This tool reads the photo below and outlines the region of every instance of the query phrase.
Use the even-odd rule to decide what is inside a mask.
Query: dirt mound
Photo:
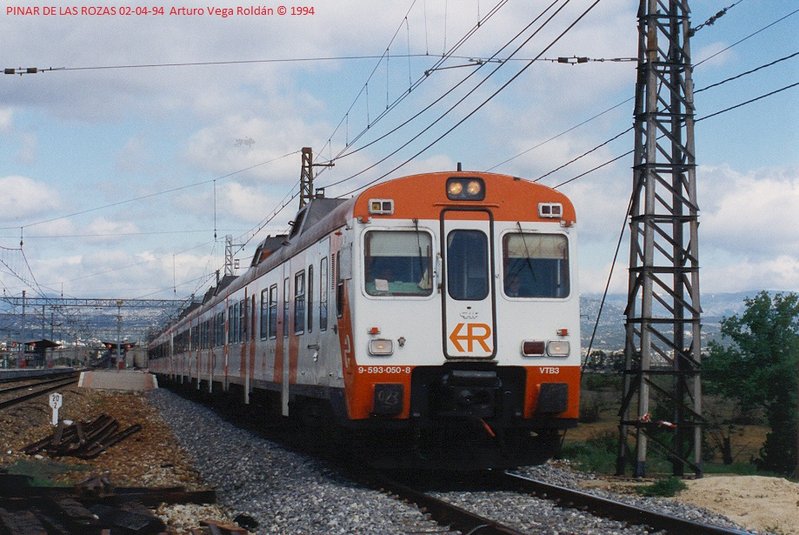
[[[799,535],[799,485],[780,478],[757,476],[707,476],[701,479],[684,481],[689,488],[679,493],[676,499],[682,502],[693,504],[721,514],[749,529],[787,535]]]

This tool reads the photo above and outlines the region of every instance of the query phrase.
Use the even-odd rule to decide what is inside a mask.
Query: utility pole
[[[316,164],[313,163],[313,153],[311,147],[304,147],[301,149],[302,159],[300,181],[301,184],[299,208],[301,209],[317,196],[322,197],[324,191],[321,187],[319,191],[314,191],[313,182],[314,178],[313,167],[333,167],[334,163]]]
[[[307,204],[313,199],[313,157],[312,148],[308,147],[303,147],[301,150],[302,158],[300,182],[301,183],[300,200],[300,208],[304,207]]]
[[[117,318],[117,330],[116,359],[117,369],[121,368],[121,322],[122,318],[121,313],[121,307],[123,304],[123,300],[117,300],[116,303],[118,311]]]
[[[17,368],[20,368],[25,358],[25,339],[26,335],[25,330],[25,318],[26,296],[26,290],[22,290],[22,311],[21,338],[20,343],[19,354],[17,360]]]
[[[628,463],[628,439],[632,437],[635,442],[633,472],[638,478],[646,474],[648,443],[655,443],[671,460],[674,475],[683,475],[685,464],[689,465],[698,477],[702,475],[701,448],[702,427],[700,369],[701,353],[698,242],[698,206],[696,194],[693,91],[689,39],[690,33],[688,0],[640,0],[638,16],[638,74],[635,97],[635,158],[633,170],[633,193],[630,217],[630,261],[626,315],[625,373],[620,417],[617,473],[622,476]]]
[[[232,235],[226,235],[225,240],[225,253],[224,276],[230,276],[234,274],[234,267],[233,244],[233,239]]]

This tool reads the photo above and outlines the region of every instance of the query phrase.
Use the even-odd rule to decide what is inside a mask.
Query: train
[[[321,191],[300,208],[285,235],[268,236],[257,246],[249,267],[241,275],[224,277],[148,343],[149,367],[164,383],[183,384],[211,396],[227,396],[246,406],[256,400],[281,419],[293,419],[350,448],[379,466],[461,469],[504,468],[545,462],[556,453],[566,430],[577,425],[580,393],[580,319],[577,280],[576,216],[573,204],[563,193],[535,182],[503,174],[457,170],[422,173],[375,183],[349,198],[326,198]]]

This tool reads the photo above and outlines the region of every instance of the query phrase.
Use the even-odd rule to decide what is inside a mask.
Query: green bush
[[[615,472],[618,442],[618,438],[615,432],[609,431],[593,435],[584,442],[565,443],[561,451],[560,458],[568,459],[574,462],[580,469],[593,472],[609,474]]]
[[[680,478],[673,476],[668,478],[656,480],[653,484],[641,487],[637,489],[637,492],[645,496],[671,497],[675,496],[678,492],[687,488],[685,484]]]

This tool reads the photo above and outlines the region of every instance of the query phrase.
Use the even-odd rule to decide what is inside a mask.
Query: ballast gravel
[[[431,521],[413,505],[406,504],[386,494],[367,488],[347,479],[325,462],[290,450],[224,420],[211,410],[163,389],[148,394],[151,404],[158,409],[194,462],[194,467],[205,481],[215,488],[221,505],[254,521],[250,530],[259,534],[308,535],[456,533]],[[584,512],[559,507],[548,501],[507,492],[458,492],[433,493],[466,509],[532,534],[642,534],[651,532],[643,528],[597,517]],[[630,501],[641,507],[669,512],[690,519],[743,530],[724,517],[670,500],[620,496],[603,491],[591,491],[609,498]],[[557,485],[578,488],[580,478],[592,476],[548,465],[520,469],[519,473]]]

